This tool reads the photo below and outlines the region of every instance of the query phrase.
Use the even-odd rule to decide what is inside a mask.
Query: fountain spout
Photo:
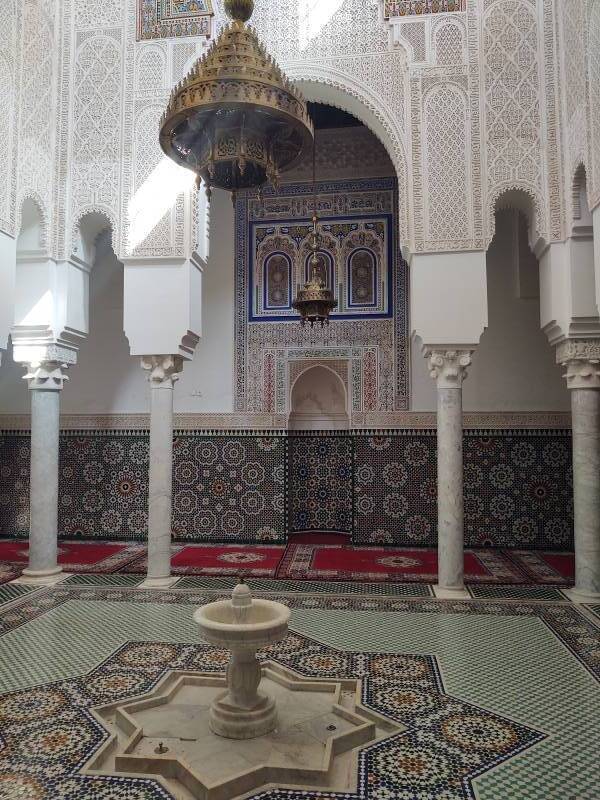
[[[239,581],[233,590],[231,600],[234,618],[235,622],[240,623],[246,622],[251,610],[253,601],[251,592],[243,577],[239,576]]]

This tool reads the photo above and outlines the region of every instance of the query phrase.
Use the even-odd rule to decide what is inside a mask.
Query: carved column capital
[[[425,357],[427,358],[431,377],[436,380],[439,388],[461,388],[463,382],[466,378],[468,368],[471,364],[472,350],[462,349],[431,349],[427,348],[424,352]]]
[[[149,380],[152,388],[158,388],[173,389],[175,383],[179,378],[179,374],[183,368],[183,358],[178,355],[160,355],[156,356],[142,356],[141,363],[143,369],[149,371]]]
[[[27,372],[24,378],[28,383],[29,390],[48,391],[62,391],[64,384],[69,379],[65,372],[69,365],[56,361],[44,361],[39,363],[31,363],[26,365]]]
[[[565,378],[569,389],[600,389],[600,338],[590,340],[567,340],[557,346],[556,355],[556,362],[566,368]]]

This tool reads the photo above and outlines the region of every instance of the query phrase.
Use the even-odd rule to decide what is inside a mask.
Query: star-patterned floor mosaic
[[[406,726],[404,733],[360,751],[358,792],[337,793],[266,788],[252,795],[257,800],[568,800],[598,800],[600,725],[600,620],[597,607],[580,607],[553,595],[525,600],[497,595],[462,601],[351,591],[338,595],[288,586],[281,580],[278,592],[268,583],[262,590],[292,607],[292,631],[286,640],[261,654],[307,676],[362,679],[362,702]],[[197,606],[223,596],[224,586],[212,585],[157,591],[109,583],[114,576],[102,575],[96,584],[91,576],[28,592],[12,591],[0,600],[0,798],[10,800],[171,800],[172,796],[157,780],[88,776],[81,771],[108,736],[90,710],[96,705],[135,696],[152,688],[169,669],[222,671],[226,654],[202,643],[191,615]]]

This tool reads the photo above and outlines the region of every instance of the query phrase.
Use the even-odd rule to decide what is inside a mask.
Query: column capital
[[[64,384],[69,379],[65,372],[68,367],[68,365],[59,361],[44,361],[37,363],[33,362],[26,365],[27,372],[24,378],[28,383],[29,390],[46,391],[62,391]]]
[[[143,356],[141,360],[142,368],[150,373],[148,377],[152,388],[158,388],[173,389],[175,383],[179,378],[179,374],[183,369],[183,357],[179,355],[158,355],[156,356]]]
[[[425,347],[423,352],[428,361],[430,376],[437,381],[438,388],[461,388],[463,382],[467,376],[467,371],[472,362],[473,349],[448,349]]]
[[[579,340],[571,339],[563,342],[556,347],[556,362],[566,368],[565,378],[569,389],[600,389],[600,339]]]

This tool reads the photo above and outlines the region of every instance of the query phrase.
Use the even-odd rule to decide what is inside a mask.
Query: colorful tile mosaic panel
[[[350,532],[352,528],[352,439],[347,436],[293,436],[288,439],[289,461],[289,485],[290,531],[304,531],[308,530]]]
[[[59,532],[67,538],[103,536],[108,537],[137,539],[144,538],[147,530],[148,476],[149,444],[147,434],[141,433],[122,435],[108,434],[62,435],[60,445],[59,512]]]
[[[573,544],[573,519],[571,441],[568,431],[491,433],[485,436],[466,431],[464,441],[465,521],[465,544],[471,547],[519,547],[520,543],[531,549],[571,548]],[[355,516],[353,538],[354,543],[368,543],[431,546],[437,541],[437,470],[436,437],[422,432],[387,432],[379,436],[354,437],[354,470]]]
[[[286,482],[286,440],[276,436],[234,436],[214,437],[183,435],[175,438],[173,481],[173,532],[176,539],[185,541],[203,539],[243,542],[256,541],[284,541],[286,536],[285,500]]]
[[[146,40],[192,36],[210,36],[212,32],[212,23],[213,9],[211,0],[138,0],[138,40]]]
[[[353,543],[393,544],[407,546],[435,546],[437,539],[437,464],[435,436],[426,432],[394,435],[356,436],[354,443],[354,520]]]
[[[448,12],[460,12],[465,10],[465,4],[466,0],[385,0],[384,7],[384,15],[386,19],[397,17],[412,16],[419,16],[425,14],[430,14]]]
[[[354,365],[353,408],[357,411],[390,411],[408,408],[408,319],[407,266],[402,260],[397,238],[398,220],[397,181],[391,177],[379,179],[320,183],[317,187],[322,246],[320,254],[321,275],[338,300],[335,331],[326,328],[302,329],[291,303],[296,289],[306,281],[313,200],[311,184],[285,184],[276,192],[266,189],[263,203],[252,194],[240,194],[236,204],[236,223],[235,400],[236,410],[288,413],[289,363],[298,357],[296,351],[302,350],[302,358],[337,359],[341,350],[350,350],[344,357],[359,363]],[[363,373],[376,394],[374,400],[362,398]]]
[[[530,432],[526,435],[510,432],[503,436],[495,435],[483,436],[469,432],[464,440],[465,540],[471,546],[514,547],[556,549],[569,549],[573,542],[573,488],[570,435],[559,432]]]
[[[175,539],[186,541],[284,542],[288,523],[291,530],[351,531],[353,544],[434,547],[437,541],[436,437],[433,431],[382,431],[370,436],[360,432],[333,434],[185,433],[175,437],[173,530]],[[467,547],[568,551],[573,548],[573,520],[571,442],[569,431],[521,431],[466,432],[464,441],[465,499],[465,538]],[[145,539],[147,529],[148,441],[147,433],[92,432],[61,434],[59,504],[59,535],[64,538]],[[29,526],[29,435],[7,432],[0,436],[0,534],[26,538]],[[531,581],[562,585],[572,578],[560,564],[527,556]],[[17,575],[0,573],[0,579],[9,580]]]

